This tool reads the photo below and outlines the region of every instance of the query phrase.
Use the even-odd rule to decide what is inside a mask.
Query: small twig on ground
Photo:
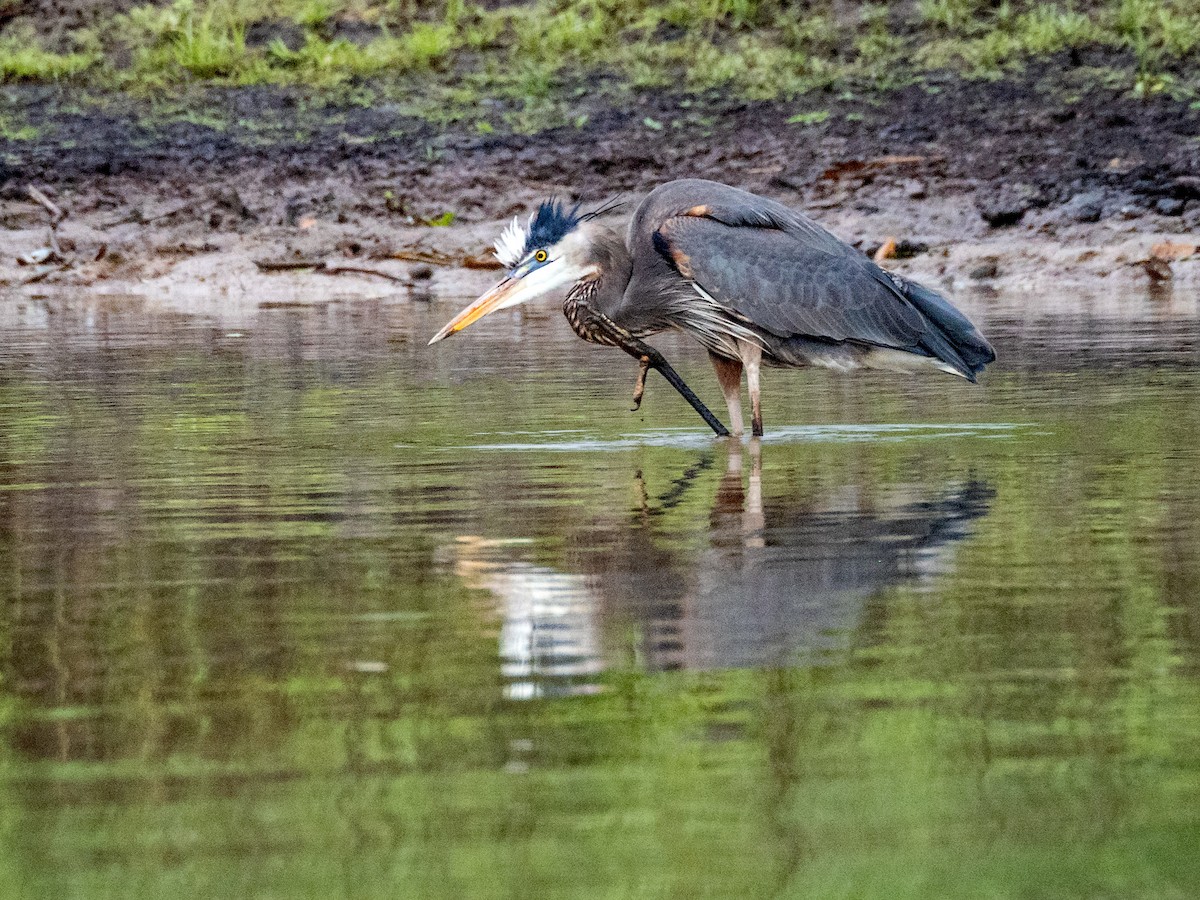
[[[100,228],[107,229],[120,225],[134,223],[143,225],[158,222],[164,219],[170,218],[180,213],[192,210],[197,216],[208,211],[215,205],[216,201],[209,201],[198,204],[188,201],[176,205],[162,212],[150,217],[143,217],[139,209],[121,218],[100,224]]]
[[[319,271],[325,274],[359,274],[380,277],[393,282],[407,285],[411,282],[407,279],[392,275],[388,273],[373,269],[353,266],[331,265],[327,263]]]
[[[455,265],[459,262],[453,257],[440,251],[420,248],[398,250],[390,254],[391,258],[404,261],[425,263],[435,265],[448,266]]]
[[[56,228],[61,221],[67,217],[68,212],[64,210],[55,203],[41,191],[32,185],[27,185],[26,190],[28,196],[44,208],[49,214],[51,218],[51,227]]]
[[[292,271],[306,269],[311,269],[315,272],[328,275],[349,274],[358,274],[379,277],[397,283],[406,285],[411,284],[408,279],[397,276],[371,268],[343,265],[323,260],[301,259],[291,260],[256,260],[255,264],[261,271],[270,272]]]
[[[490,270],[502,269],[504,267],[495,256],[490,253],[486,252],[472,256],[465,257],[461,262],[464,267],[469,269]]]
[[[19,284],[26,285],[37,283],[46,279],[51,275],[60,272],[66,271],[71,268],[71,263],[64,263],[59,265],[51,265],[43,267],[33,274],[23,279]]]
[[[1151,283],[1159,283],[1173,280],[1173,273],[1170,261],[1154,256],[1133,264],[1141,266],[1146,273]]]
[[[498,269],[503,268],[502,264],[487,251],[472,255],[455,256],[436,250],[419,247],[414,247],[391,252],[390,258],[411,262],[417,262],[442,266],[461,267],[471,269]]]
[[[37,273],[23,280],[22,284],[34,283],[43,279],[53,272],[69,268],[72,263],[71,259],[63,252],[57,237],[57,230],[61,222],[68,216],[69,212],[58,205],[45,194],[33,185],[26,185],[26,193],[31,199],[45,209],[50,217],[50,223],[47,248],[49,252],[46,261],[56,261],[64,264],[59,268],[53,268]],[[35,250],[34,254],[28,254],[25,259],[17,259],[20,264],[27,264],[39,252]]]
[[[311,268],[323,268],[325,264],[324,260],[295,259],[287,260],[265,260],[255,260],[255,264],[261,271],[270,272],[290,271]]]

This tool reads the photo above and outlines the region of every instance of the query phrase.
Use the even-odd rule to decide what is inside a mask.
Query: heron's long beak
[[[523,301],[526,297],[521,297],[521,279],[507,277],[463,310],[449,322],[428,342],[430,346],[467,327],[479,319],[498,309],[504,308]]]
[[[574,265],[565,260],[558,259],[534,269],[518,268],[515,274],[507,276],[494,287],[462,311],[435,335],[428,343],[433,344],[463,329],[492,312],[526,302],[571,282],[594,270],[593,268]]]

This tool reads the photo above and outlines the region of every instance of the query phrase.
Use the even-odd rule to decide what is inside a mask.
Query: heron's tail
[[[906,279],[899,279],[904,295],[912,304],[933,326],[922,339],[924,349],[956,369],[971,382],[975,382],[977,374],[996,358],[994,349],[969,319],[945,298],[928,288]]]

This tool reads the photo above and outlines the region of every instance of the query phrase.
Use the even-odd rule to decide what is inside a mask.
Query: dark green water
[[[422,345],[455,307],[366,304],[264,311],[246,328],[138,312],[30,308],[7,327],[0,361],[0,895],[18,897],[445,897],[1182,898],[1200,896],[1200,376],[1187,327],[992,323],[1004,360],[976,389],[951,380],[766,373],[768,440],[736,451],[716,441],[660,380],[652,380],[642,412],[627,412],[635,367],[625,357],[577,343],[556,314],[523,321],[502,315],[433,350]],[[719,408],[701,353],[664,340],[684,376]]]

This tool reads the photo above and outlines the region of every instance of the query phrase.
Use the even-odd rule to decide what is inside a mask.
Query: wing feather
[[[780,338],[803,336],[835,341],[853,341],[900,349],[919,349],[930,325],[880,269],[810,221],[794,214],[791,221],[770,211],[751,217],[705,205],[668,218],[656,230],[655,245],[683,276],[698,283],[720,305]]]

